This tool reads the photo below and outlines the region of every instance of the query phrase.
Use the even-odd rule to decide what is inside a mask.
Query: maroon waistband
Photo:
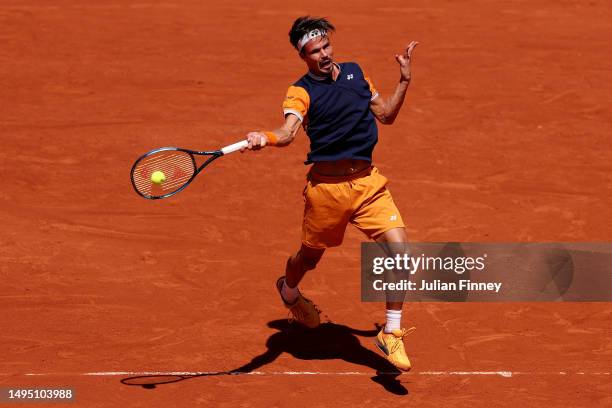
[[[371,172],[376,170],[375,166],[369,166],[355,173],[348,175],[335,176],[323,175],[313,172],[312,170],[307,173],[307,179],[311,181],[315,181],[327,183],[338,183],[347,181],[367,176],[371,174]]]

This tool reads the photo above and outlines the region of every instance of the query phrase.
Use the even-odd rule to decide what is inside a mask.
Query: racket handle
[[[224,155],[238,151],[248,146],[248,140],[244,140],[227,146],[222,148],[221,151],[222,151]]]

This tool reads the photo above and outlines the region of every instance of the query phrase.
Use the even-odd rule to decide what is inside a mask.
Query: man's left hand
[[[395,57],[400,66],[400,81],[405,82],[409,82],[411,78],[411,69],[410,65],[413,49],[420,43],[413,41],[408,44],[404,54],[401,55],[396,53]]]

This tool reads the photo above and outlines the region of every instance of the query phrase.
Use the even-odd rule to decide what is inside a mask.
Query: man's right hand
[[[248,149],[249,150],[259,150],[266,146],[268,142],[266,135],[262,132],[250,132],[246,135],[246,139],[248,142],[248,146],[240,150],[243,152]]]

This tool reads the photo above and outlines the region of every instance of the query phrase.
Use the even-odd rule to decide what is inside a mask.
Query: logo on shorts
[[[397,215],[394,214],[390,216],[389,220],[392,221],[397,221]]]
[[[347,74],[347,80],[349,80],[353,79],[354,75],[353,77],[353,74]]]

